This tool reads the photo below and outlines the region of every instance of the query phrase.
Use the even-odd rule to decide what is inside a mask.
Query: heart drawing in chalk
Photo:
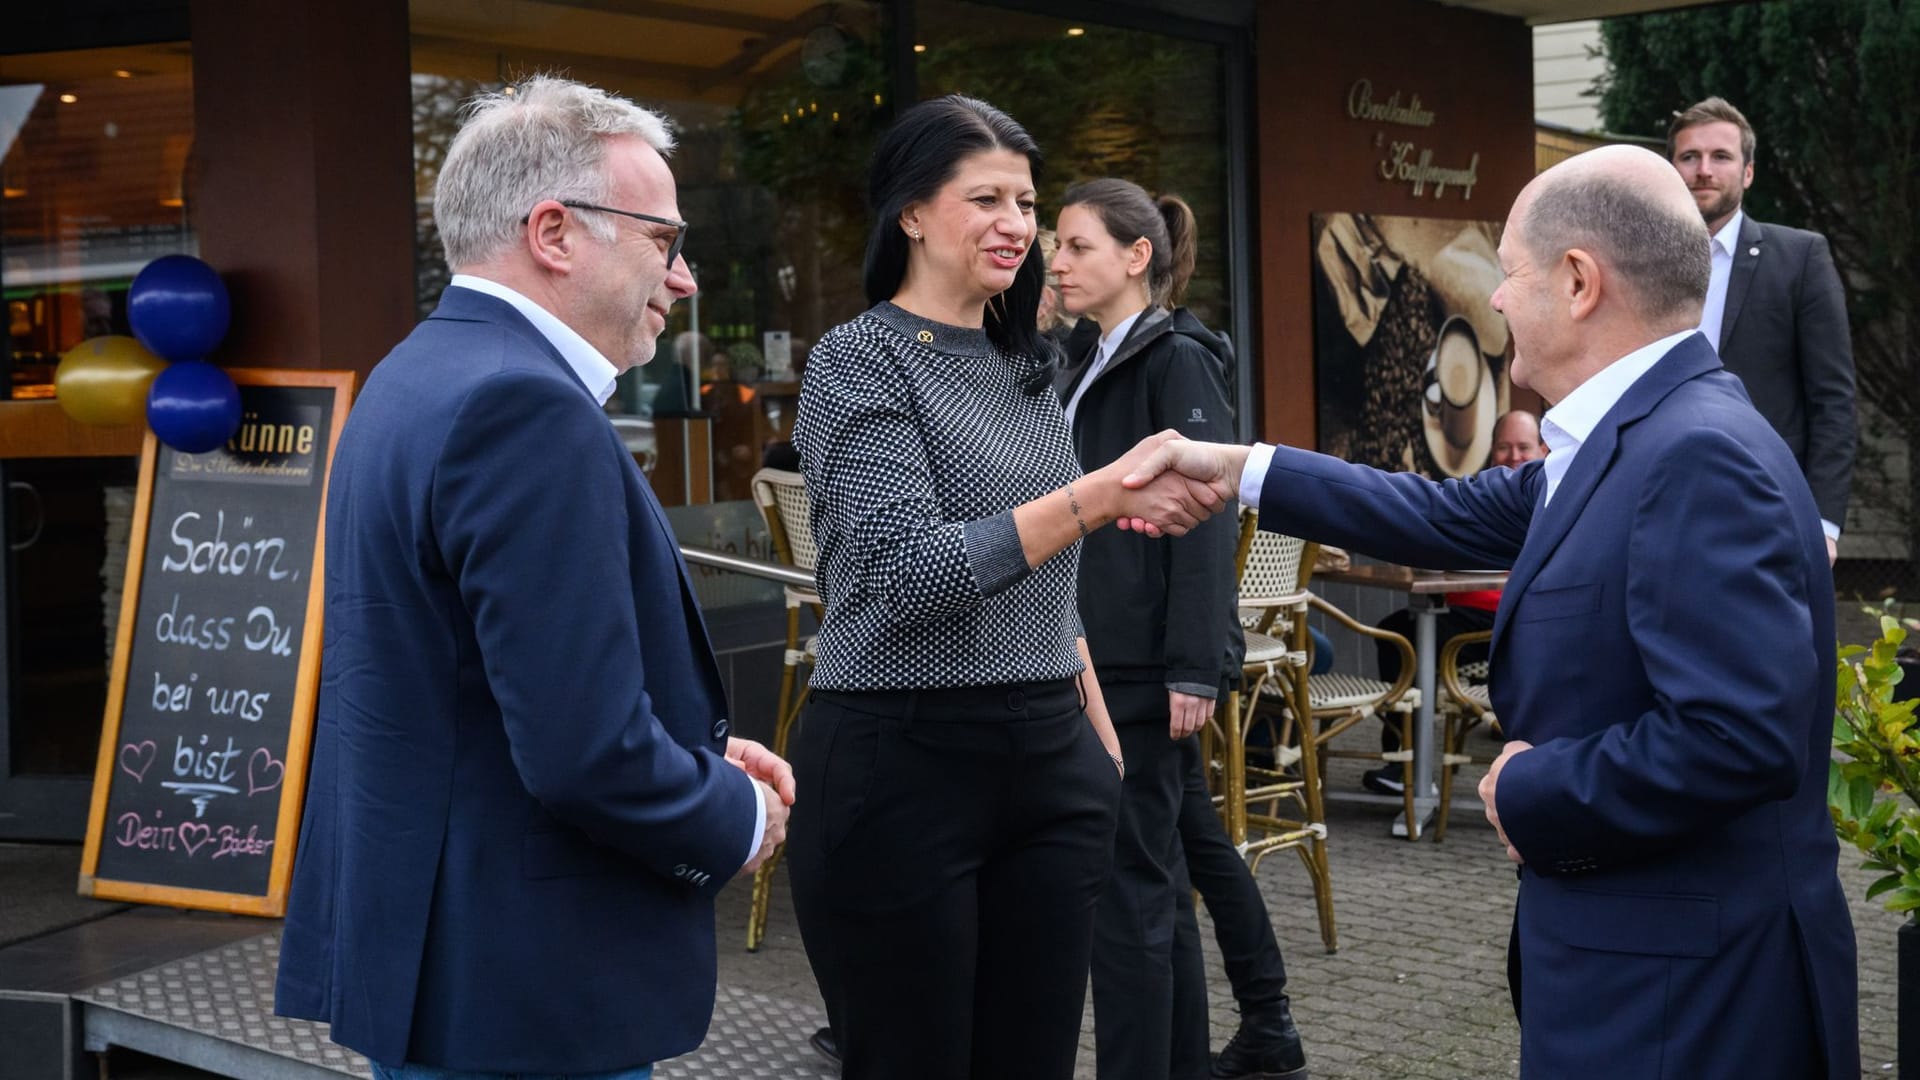
[[[211,840],[213,831],[210,826],[193,822],[186,822],[176,826],[176,834],[180,842],[185,848],[189,857],[193,857],[199,847],[203,846]]]
[[[120,752],[119,759],[120,767],[139,782],[144,782],[144,776],[157,757],[157,746],[154,740],[145,740],[139,743],[125,745]]]
[[[249,759],[248,768],[249,796],[279,787],[284,778],[284,766],[282,762],[274,758],[266,747],[260,747],[255,750]]]

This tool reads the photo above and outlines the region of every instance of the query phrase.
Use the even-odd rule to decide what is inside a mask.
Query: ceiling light
[[[924,53],[927,48],[924,44],[915,44],[912,50],[916,53]]]
[[[78,99],[77,95],[70,93],[64,93],[58,96],[60,102],[66,104],[72,104],[77,103]]]
[[[1066,35],[1072,37],[1078,37],[1085,35],[1085,29],[1081,27],[1071,27],[1066,30]]]
[[[133,71],[123,68],[113,70],[113,75],[118,78],[129,79],[133,77]]]

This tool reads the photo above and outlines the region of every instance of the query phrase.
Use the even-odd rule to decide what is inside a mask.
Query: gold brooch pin
[[[934,335],[931,331],[923,329],[917,333],[917,337],[920,342],[924,344],[931,344],[934,340]]]

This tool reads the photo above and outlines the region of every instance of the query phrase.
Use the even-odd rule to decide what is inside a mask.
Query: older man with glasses
[[[756,743],[730,738],[726,699],[694,595],[661,509],[602,410],[619,374],[651,359],[673,302],[693,295],[663,120],[636,105],[579,83],[536,77],[510,93],[483,97],[451,147],[437,185],[435,215],[454,276],[436,311],[376,367],[345,426],[327,502],[326,652],[308,800],[282,948],[276,1005],[281,1014],[330,1022],[332,1039],[368,1055],[378,1078],[445,1080],[523,1074],[640,1080],[705,1037],[716,989],[712,896],[735,875],[753,870],[783,838],[794,782],[786,764]]]

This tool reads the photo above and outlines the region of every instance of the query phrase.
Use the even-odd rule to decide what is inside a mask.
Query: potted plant
[[[1915,726],[1916,699],[1896,700],[1903,675],[1901,648],[1909,628],[1920,631],[1920,619],[1897,618],[1891,600],[1867,612],[1879,615],[1880,637],[1869,645],[1845,646],[1838,653],[1834,747],[1842,754],[1829,765],[1829,804],[1839,839],[1858,847],[1867,857],[1863,867],[1881,874],[1868,888],[1866,898],[1884,897],[1887,909],[1910,915],[1898,932],[1899,996],[1897,1006],[1901,1076],[1920,1076],[1920,732]]]

